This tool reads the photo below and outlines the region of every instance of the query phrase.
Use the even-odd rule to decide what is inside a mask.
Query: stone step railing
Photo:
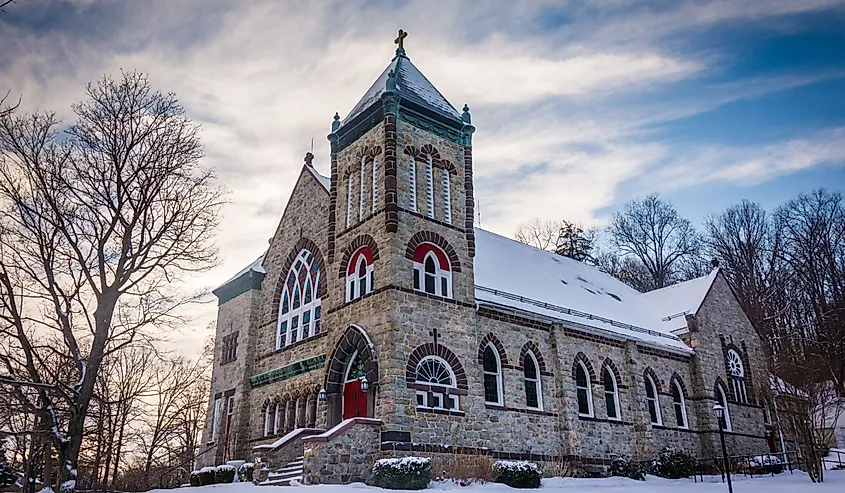
[[[358,417],[345,420],[333,428],[322,433],[305,437],[300,440],[304,447],[304,458],[303,479],[305,484],[317,484],[321,483],[342,484],[353,482],[365,482],[369,477],[373,464],[380,454],[381,429],[384,422],[378,419]]]
[[[270,470],[276,469],[298,457],[302,456],[304,451],[303,447],[302,438],[321,434],[326,430],[315,428],[296,428],[282,437],[271,443],[256,445],[252,449],[256,457],[256,465],[260,463]]]

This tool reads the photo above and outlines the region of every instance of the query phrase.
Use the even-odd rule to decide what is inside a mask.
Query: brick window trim
[[[222,365],[234,362],[237,358],[238,336],[239,332],[234,332],[224,336],[222,339],[222,351],[220,364]]]

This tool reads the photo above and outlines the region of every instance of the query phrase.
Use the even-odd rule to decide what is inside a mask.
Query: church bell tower
[[[437,297],[473,303],[472,259],[475,253],[473,180],[472,176],[472,138],[474,129],[467,105],[459,113],[409,59],[404,47],[406,32],[399,30],[394,58],[343,121],[336,113],[328,139],[331,144],[331,196],[329,209],[328,262],[349,262],[352,250],[369,242],[390,257],[389,265],[376,266],[375,288],[387,285],[424,293]],[[348,266],[351,275],[356,266]]]

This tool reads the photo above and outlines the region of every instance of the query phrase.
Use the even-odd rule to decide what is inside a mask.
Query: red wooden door
[[[357,417],[367,417],[367,396],[361,389],[361,380],[354,380],[346,383],[344,387],[343,419],[347,419]]]

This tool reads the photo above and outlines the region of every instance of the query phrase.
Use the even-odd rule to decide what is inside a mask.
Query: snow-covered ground
[[[547,493],[666,493],[672,492],[697,493],[716,493],[727,492],[727,486],[721,482],[719,477],[706,477],[704,483],[695,483],[691,480],[670,480],[649,476],[646,481],[641,482],[622,478],[586,479],[564,478],[544,479],[540,491]],[[772,477],[760,477],[752,479],[741,477],[735,478],[733,485],[735,493],[755,493],[763,491],[767,493],[792,493],[800,491],[815,493],[845,493],[845,471],[826,471],[824,484],[812,484],[806,475],[798,472],[794,474],[785,473]],[[215,485],[185,489],[193,493],[273,493],[272,488],[288,488],[286,487],[258,487],[248,483],[235,483],[224,485]],[[298,491],[302,493],[358,493],[362,490],[387,491],[357,483],[349,485],[330,485],[300,486],[287,491]],[[465,492],[469,493],[494,491],[498,492],[517,491],[500,484],[478,484],[463,488],[450,483],[432,483],[429,490]],[[154,490],[154,493],[172,493],[172,490]]]

